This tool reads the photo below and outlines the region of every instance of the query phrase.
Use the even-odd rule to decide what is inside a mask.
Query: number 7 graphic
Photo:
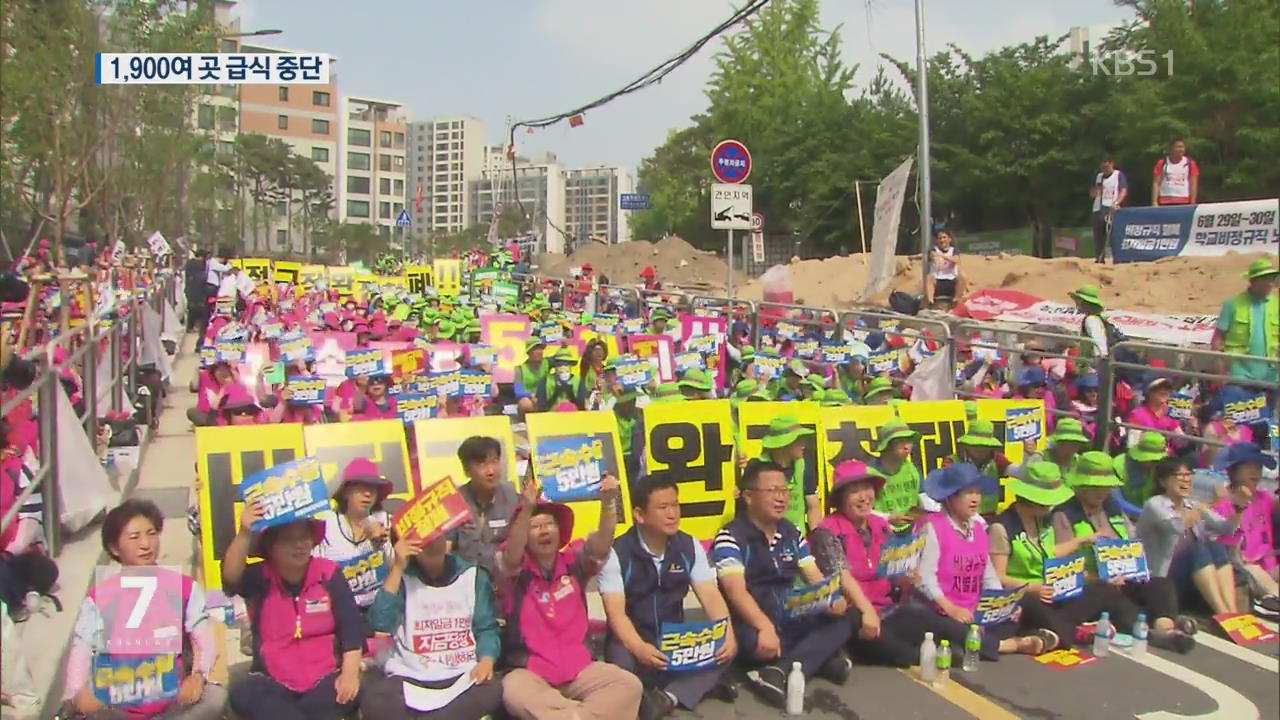
[[[139,576],[129,575],[120,578],[120,584],[122,588],[140,590],[139,595],[126,621],[125,628],[131,630],[137,630],[150,607],[158,585],[157,578],[153,576]]]

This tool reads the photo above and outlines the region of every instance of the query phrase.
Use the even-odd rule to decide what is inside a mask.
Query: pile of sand
[[[594,243],[580,249],[568,256],[545,254],[537,256],[538,274],[553,277],[570,278],[570,269],[590,264],[597,276],[605,276],[616,285],[632,285],[638,283],[641,271],[648,265],[657,269],[659,279],[663,284],[695,289],[725,289],[727,264],[714,253],[698,250],[679,237],[670,236],[656,242],[638,241],[616,245]],[[735,277],[735,283],[739,288],[747,279],[740,274]]]

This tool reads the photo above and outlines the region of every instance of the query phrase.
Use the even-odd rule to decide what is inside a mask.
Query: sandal
[[[1199,628],[1197,621],[1192,617],[1185,615],[1180,615],[1175,618],[1175,629],[1188,636],[1193,636],[1198,632]]]

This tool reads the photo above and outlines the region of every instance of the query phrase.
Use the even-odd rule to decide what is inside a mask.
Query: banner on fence
[[[1074,306],[1046,300],[1020,291],[983,289],[971,295],[955,308],[954,314],[982,321],[991,320],[1024,324],[1054,325],[1074,333],[1079,331],[1084,318]],[[1161,315],[1114,310],[1103,313],[1109,321],[1129,337],[1176,345],[1209,344],[1217,321],[1216,315]]]
[[[1115,215],[1109,239],[1116,263],[1154,260],[1174,256],[1221,256],[1231,252],[1275,254],[1280,251],[1280,199],[1268,199],[1178,206],[1121,208]]]

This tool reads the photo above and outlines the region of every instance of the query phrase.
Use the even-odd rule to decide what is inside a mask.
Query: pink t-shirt
[[[1277,568],[1278,564],[1274,546],[1273,508],[1277,501],[1274,494],[1267,492],[1258,492],[1250,503],[1241,514],[1240,527],[1235,533],[1219,537],[1217,542],[1229,546],[1240,546],[1241,556],[1246,562],[1258,565],[1270,573]],[[1223,517],[1232,517],[1235,511],[1229,499],[1223,499],[1214,505],[1214,510]]]

